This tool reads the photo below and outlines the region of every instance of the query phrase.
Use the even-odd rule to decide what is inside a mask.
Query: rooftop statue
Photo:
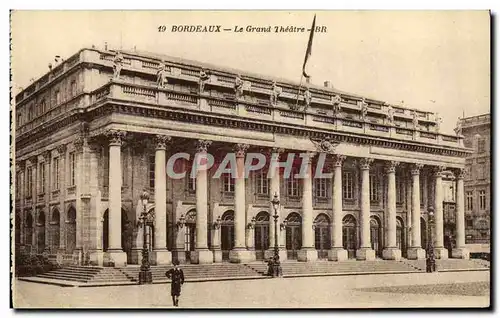
[[[282,92],[282,88],[278,86],[277,85],[276,81],[273,81],[272,86],[272,90],[270,98],[271,102],[271,105],[277,105],[278,101],[278,98]]]
[[[123,55],[119,52],[118,51],[114,58],[113,63],[113,79],[119,79],[123,64]]]
[[[201,69],[199,77],[199,89],[200,93],[204,92],[205,84],[210,78],[210,76],[209,71],[205,70],[206,69]]]
[[[157,86],[161,88],[165,88],[167,83],[168,83],[166,66],[164,62],[161,62],[159,65],[157,73]]]

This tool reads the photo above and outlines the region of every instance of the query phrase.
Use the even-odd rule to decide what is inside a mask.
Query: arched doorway
[[[371,244],[371,248],[375,251],[376,257],[382,257],[382,246],[383,248],[382,235],[381,224],[380,219],[376,216],[371,216],[370,219],[370,228]]]
[[[66,222],[66,253],[68,254],[72,254],[76,247],[76,209],[72,206],[68,209],[67,213]]]
[[[421,234],[420,232],[421,240],[421,247],[426,250],[427,250],[427,237],[428,233],[427,232],[426,221],[421,216],[420,221],[420,226]]]
[[[146,239],[147,246],[149,251],[152,252],[154,248],[154,242],[155,238],[154,231],[155,231],[154,226],[154,218],[155,212],[154,208],[151,208],[148,212],[148,221],[146,222],[147,226],[146,229],[146,233],[147,241]]]
[[[126,211],[122,209],[121,212],[121,242],[122,250],[127,253],[127,257],[131,249],[131,241],[132,235],[131,231],[133,230],[128,219]],[[109,210],[107,209],[103,215],[103,229],[102,233],[103,251],[107,251],[109,247]]]
[[[397,248],[400,249],[402,258],[406,258],[407,257],[406,238],[406,230],[404,226],[404,223],[401,217],[397,216],[396,219],[396,240]]]
[[[222,257],[223,261],[229,261],[229,254],[230,250],[234,248],[234,211],[230,210],[225,212],[222,216],[221,221],[221,243]]]
[[[31,246],[33,245],[33,218],[30,212],[29,211],[26,218],[25,231],[25,245],[32,247]]]
[[[356,219],[351,214],[344,216],[343,221],[342,231],[343,237],[343,247],[347,250],[348,254],[348,258],[356,258],[357,240],[357,224]]]
[[[44,211],[39,211],[39,213],[37,221],[37,253],[41,253],[44,251],[45,247],[45,234],[46,236],[45,229],[45,224],[46,220]]]
[[[21,219],[17,213],[15,216],[15,239],[16,251],[21,242]]]
[[[54,208],[52,212],[51,223],[50,221],[51,227],[51,231],[50,250],[51,254],[56,254],[59,246],[60,238],[60,214],[58,209]]]
[[[260,260],[264,259],[264,255],[265,251],[269,249],[270,245],[269,230],[270,222],[270,218],[269,213],[265,211],[262,211],[257,214],[254,232],[256,259]]]
[[[315,241],[315,247],[318,253],[318,259],[328,259],[328,252],[331,248],[331,244],[330,219],[326,214],[322,213],[316,217],[314,221]]]
[[[286,221],[286,239],[287,259],[297,259],[297,252],[301,249],[302,245],[302,218],[298,213],[292,212],[287,216]]]
[[[185,220],[185,233],[184,248],[186,260],[188,262],[192,261],[191,260],[191,252],[195,250],[196,234],[196,210],[194,209],[189,211],[186,215]]]

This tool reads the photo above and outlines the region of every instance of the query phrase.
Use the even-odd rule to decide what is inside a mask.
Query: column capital
[[[346,158],[346,156],[342,155],[335,154],[334,156],[333,154],[333,166],[336,167],[341,167]]]
[[[455,169],[454,173],[457,179],[461,179],[463,180],[465,176],[466,172],[466,169],[464,168],[457,168],[459,169]]]
[[[123,142],[124,137],[126,136],[126,132],[124,131],[112,129],[105,131],[104,135],[108,138],[110,147],[111,146],[121,146]]]
[[[43,152],[42,155],[44,159],[45,162],[48,162],[49,161],[51,152],[47,150],[48,151]]]
[[[435,166],[433,169],[434,176],[437,178],[442,178],[443,176],[444,170],[445,172],[445,167],[443,166]]]
[[[56,149],[59,154],[60,155],[64,154],[66,152],[67,146],[66,144],[62,144],[58,146],[57,145]]]
[[[373,163],[374,159],[370,158],[362,158],[358,160],[358,164],[359,164],[361,170],[368,170],[370,169],[370,165]]]
[[[236,157],[239,158],[244,157],[247,150],[248,150],[249,146],[248,144],[237,144],[235,145],[234,146],[234,150],[236,153]]]
[[[19,168],[22,172],[25,168],[26,162],[24,161],[18,161],[20,162],[16,163],[16,166],[19,167]]]
[[[309,151],[308,151],[301,154],[302,160],[309,164],[310,163],[311,163],[314,158],[317,154],[317,152]]]
[[[396,172],[396,168],[399,164],[399,162],[395,161],[389,161],[387,162],[386,163],[386,173],[391,174]]]
[[[212,141],[208,140],[199,139],[196,146],[198,154],[199,153],[206,153],[208,149],[208,148],[212,143]]]
[[[171,136],[163,135],[156,135],[155,134],[154,139],[156,146],[156,150],[166,150],[167,144],[171,142],[172,138]]]
[[[73,141],[73,145],[75,149],[77,152],[81,152],[83,150],[83,146],[85,142],[84,137],[80,136],[79,136]]]
[[[38,160],[38,156],[34,155],[35,156],[31,156],[28,160],[32,166],[37,164]]]
[[[418,175],[420,174],[420,170],[422,169],[424,165],[422,164],[414,164],[410,166],[411,175]]]

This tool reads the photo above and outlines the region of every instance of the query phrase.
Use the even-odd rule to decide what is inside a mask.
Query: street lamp
[[[147,234],[146,234],[148,218],[147,215],[147,210],[146,210],[149,197],[148,191],[144,191],[140,196],[143,207],[143,212],[141,216],[141,220],[143,225],[143,242],[142,259],[142,263],[140,268],[139,279],[139,284],[152,284],[152,273],[150,269],[149,258],[149,253],[147,243]]]
[[[270,261],[271,271],[272,277],[278,277],[282,276],[282,269],[280,263],[279,257],[278,238],[278,211],[280,203],[277,193],[275,193],[274,197],[271,202],[274,210],[274,216],[273,214],[274,220],[274,256],[273,258],[271,263]]]
[[[427,235],[428,239],[427,249],[426,266],[426,272],[431,273],[436,271],[435,257],[434,252],[434,238],[433,234],[434,222],[434,210],[431,206],[428,211],[428,218],[429,216],[428,225],[428,231]]]

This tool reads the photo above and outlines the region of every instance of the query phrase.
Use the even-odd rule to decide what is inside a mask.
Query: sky
[[[55,11],[14,11],[11,18],[12,34],[11,66],[15,93],[22,87],[29,85],[31,77],[37,79],[48,71],[48,64],[58,55],[67,58],[83,47],[95,46],[103,48],[106,41],[109,48],[147,51],[185,58],[270,76],[275,76],[299,82],[309,33],[259,33],[255,32],[189,33],[172,32],[172,25],[220,25],[233,30],[237,27],[295,26],[309,28],[316,13],[316,26],[326,26],[326,33],[315,33],[308,70],[313,84],[322,85],[324,81],[330,81],[334,87],[340,90],[408,107],[440,113],[443,119],[442,130],[451,134],[459,117],[490,113],[490,24],[489,11],[317,11]],[[167,32],[157,32],[163,24]]]

